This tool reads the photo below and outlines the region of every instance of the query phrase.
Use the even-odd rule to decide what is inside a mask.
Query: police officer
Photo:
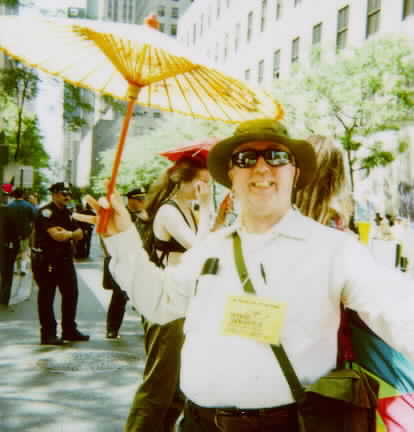
[[[35,279],[39,287],[38,296],[38,311],[41,330],[41,344],[54,345],[61,345],[65,341],[89,341],[89,336],[82,333],[78,330],[75,320],[78,297],[77,279],[73,261],[73,251],[72,242],[83,239],[83,233],[71,216],[71,212],[67,207],[72,195],[70,183],[59,182],[52,185],[49,189],[52,194],[52,201],[39,209],[35,222],[35,231],[34,246],[32,256],[32,268]],[[62,338],[57,337],[57,324],[54,313],[53,306],[56,290],[58,286],[62,297]]]
[[[141,235],[144,231],[148,220],[148,216],[145,207],[146,187],[139,187],[131,190],[125,195],[127,198],[127,209],[131,216],[132,220],[136,226],[138,231]]]

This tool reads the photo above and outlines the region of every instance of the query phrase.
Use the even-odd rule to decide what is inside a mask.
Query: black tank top
[[[162,253],[162,262],[167,256],[168,258],[169,253],[173,252],[184,253],[187,249],[182,245],[174,238],[165,241],[158,239],[154,234],[154,245],[156,249]],[[167,200],[161,205],[171,205],[179,211],[187,225],[191,228],[191,226],[184,213],[175,201],[171,200]],[[191,216],[197,231],[197,222],[194,216],[193,212],[191,212]]]

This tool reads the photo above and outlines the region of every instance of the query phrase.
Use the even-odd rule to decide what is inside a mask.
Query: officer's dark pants
[[[49,337],[56,336],[57,330],[57,324],[53,307],[56,289],[58,287],[62,297],[61,306],[62,304],[62,333],[67,335],[73,333],[77,328],[75,320],[78,296],[78,291],[77,280],[74,265],[71,258],[68,258],[60,260],[52,265],[44,261],[39,268],[33,269],[34,277],[39,288],[38,297],[38,312],[42,337]]]
[[[180,425],[179,432],[299,432],[297,417],[296,408],[284,407],[266,415],[221,415],[219,410],[215,413],[213,409],[201,410],[196,409],[188,403],[185,405],[184,418]]]
[[[128,298],[127,294],[119,288],[119,286],[115,283],[113,286],[112,295],[107,314],[107,332],[111,331],[117,333],[118,333],[123,321],[126,305]]]
[[[162,326],[143,320],[145,335],[145,346],[147,354],[147,359],[144,371],[144,379],[137,391],[129,414],[125,431],[130,432],[173,432],[177,420],[184,408],[184,400],[178,388],[179,374],[180,354],[184,338],[183,327],[184,319],[179,319]]]
[[[8,305],[10,300],[13,278],[14,266],[17,256],[19,249],[19,243],[14,243],[5,247],[2,252],[2,263],[0,284],[0,304],[4,305]]]

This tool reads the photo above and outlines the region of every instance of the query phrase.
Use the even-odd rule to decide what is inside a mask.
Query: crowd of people
[[[84,197],[90,209],[72,214],[67,207],[71,197],[71,186],[63,181],[50,186],[52,201],[36,209],[20,202],[17,196],[12,207],[21,207],[30,225],[29,234],[21,237],[21,242],[32,236],[32,272],[38,287],[38,309],[41,344],[61,345],[66,341],[87,341],[90,337],[78,329],[76,319],[78,294],[73,245],[82,241],[99,218],[101,208],[110,206],[113,210],[101,242],[105,253],[103,286],[112,291],[106,322],[106,338],[119,339],[127,301],[141,315],[147,359],[143,377],[132,402],[124,431],[196,432],[200,431],[259,432],[283,430],[298,432],[326,429],[311,429],[302,408],[301,390],[336,369],[338,355],[338,335],[344,308],[355,310],[369,327],[410,361],[414,361],[412,342],[414,295],[412,278],[402,272],[380,265],[352,229],[353,204],[347,181],[342,152],[329,137],[314,135],[304,140],[292,138],[283,123],[270,119],[241,122],[231,136],[218,140],[205,157],[195,153],[182,155],[152,184],[133,188],[123,197],[116,191],[108,198],[97,200],[90,196]],[[330,430],[340,430],[347,420],[336,412],[330,416],[324,405],[312,415],[317,418],[330,417]],[[211,191],[212,180],[229,190],[214,216]],[[52,310],[57,287],[62,297],[61,337]]]

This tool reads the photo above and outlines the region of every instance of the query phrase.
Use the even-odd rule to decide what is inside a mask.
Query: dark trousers
[[[14,265],[16,260],[19,249],[19,243],[13,243],[8,245],[3,249],[2,254],[1,270],[0,287],[0,304],[4,305],[8,305],[10,300],[13,278],[14,269]]]
[[[184,338],[183,331],[184,319],[179,319],[162,326],[143,320],[145,335],[145,345],[147,356],[143,381],[136,393],[128,418],[125,432],[173,432],[178,418],[184,409],[184,399],[179,389],[179,376],[180,354]]]
[[[211,409],[203,410],[198,410],[190,403],[186,403],[184,414],[184,418],[180,425],[179,432],[299,432],[295,405],[279,408],[267,414],[253,415],[246,415],[230,414],[225,411]]]
[[[107,313],[107,332],[111,331],[118,333],[119,330],[122,324],[128,299],[127,294],[119,288],[119,286],[115,283],[113,287],[111,299]]]
[[[39,266],[37,266],[33,269],[34,277],[39,288],[38,295],[38,312],[41,329],[41,333],[43,337],[56,336],[57,326],[53,306],[57,287],[58,287],[62,298],[62,307],[61,311],[62,317],[62,333],[67,335],[73,333],[77,328],[75,320],[78,297],[78,289],[75,268],[71,258],[64,258],[52,264],[45,261]]]

